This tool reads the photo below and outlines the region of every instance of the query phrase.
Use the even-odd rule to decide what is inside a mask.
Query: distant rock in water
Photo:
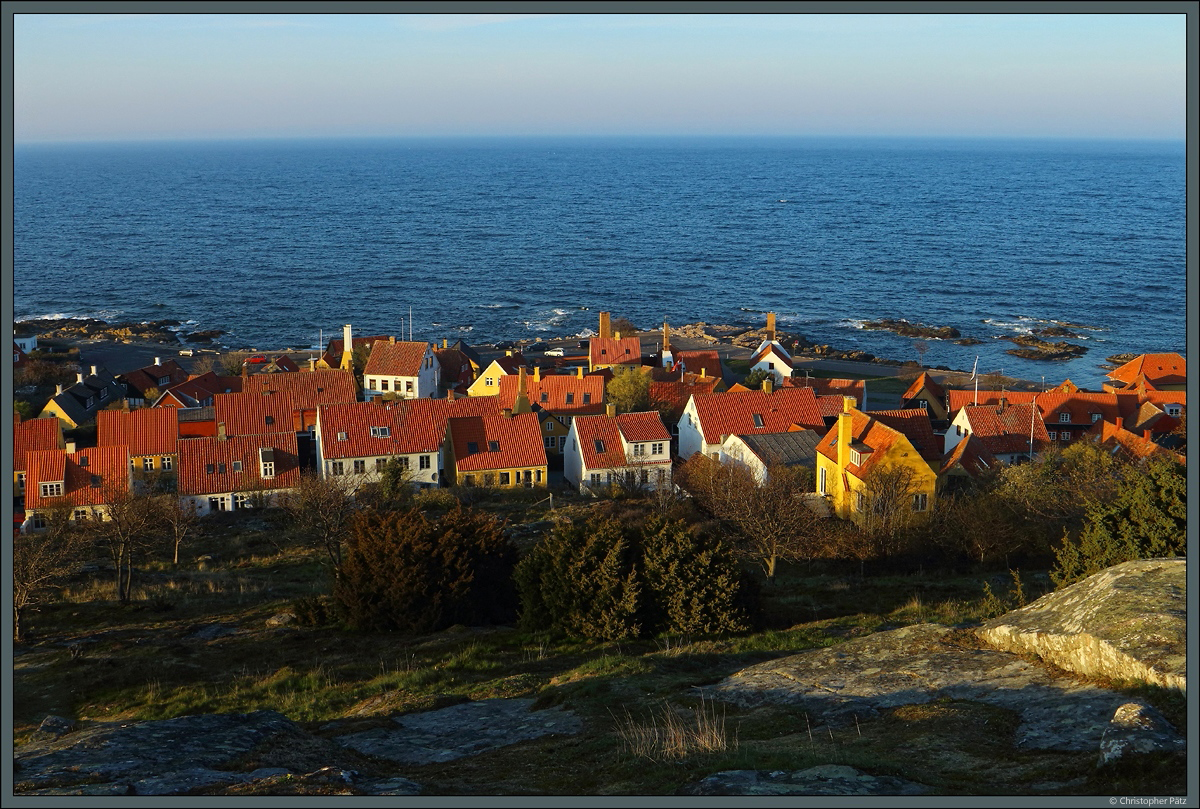
[[[1019,335],[1017,336],[1007,336],[1003,338],[1018,344],[1023,348],[1006,350],[1008,354],[1026,359],[1037,360],[1065,360],[1080,357],[1087,353],[1088,347],[1073,344],[1062,341],[1051,343],[1031,335]]]
[[[902,336],[918,338],[949,339],[956,339],[961,337],[961,333],[954,327],[938,327],[928,326],[918,323],[911,323],[905,320],[897,320],[885,318],[877,321],[866,321],[861,328],[868,330],[888,330]]]

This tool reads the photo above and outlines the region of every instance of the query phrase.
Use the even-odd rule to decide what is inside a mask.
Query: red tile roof
[[[384,402],[361,402],[320,406],[319,412],[320,439],[323,458],[331,459],[377,457],[423,453],[437,453],[445,436],[445,418],[437,418],[436,409],[447,410],[446,406],[439,407],[433,402],[442,400],[419,399]]]
[[[178,492],[182,495],[202,495],[253,490],[259,488],[284,489],[296,485],[300,476],[296,436],[294,432],[281,432],[262,435],[236,435],[221,441],[218,437],[181,439],[178,443]],[[260,476],[260,447],[272,450],[275,467],[275,477],[263,480]],[[240,464],[241,470],[235,469],[235,461]]]
[[[846,469],[841,471],[851,473],[860,479],[864,478],[876,464],[880,462],[890,448],[898,443],[912,445],[904,434],[873,417],[876,414],[866,414],[853,408],[850,412],[851,420],[851,444],[858,444],[871,451],[861,454],[861,466],[848,459]],[[815,450],[836,463],[837,459],[836,441],[838,437],[839,425],[835,425],[825,433]]]
[[[141,409],[132,411],[112,410],[100,411],[97,415],[97,442],[99,446],[127,446],[131,457],[151,455],[175,455],[179,433],[177,409],[168,407]]]
[[[711,394],[721,381],[719,377],[706,376],[685,372],[680,380],[657,380],[650,382],[649,395],[652,403],[660,404],[668,408],[667,419],[673,422],[678,422],[691,396],[698,394]]]
[[[526,391],[530,404],[558,416],[577,416],[604,413],[605,380],[599,374],[581,377],[564,374],[544,375],[539,381],[526,374]],[[512,408],[516,398],[520,382],[519,374],[499,377],[498,407]]]
[[[922,372],[901,396],[901,400],[909,400],[916,399],[922,391],[926,391],[934,397],[940,402],[945,402],[945,389],[938,383],[926,372]]]
[[[237,376],[219,376],[211,371],[191,377],[186,381],[168,388],[156,403],[156,406],[169,406],[192,407],[211,405],[213,396],[218,393],[236,393],[242,390],[243,377]],[[178,405],[172,405],[171,400],[175,401]]]
[[[589,358],[591,366],[602,365],[627,364],[641,364],[641,345],[640,338],[636,336],[619,338],[608,338],[594,337],[589,339]]]
[[[1152,456],[1161,455],[1173,458],[1182,463],[1185,459],[1177,454],[1170,451],[1139,435],[1121,427],[1107,423],[1103,423],[1097,437],[1101,445],[1115,452],[1124,452],[1127,456],[1136,460],[1143,460]]]
[[[768,393],[755,391],[697,394],[693,398],[706,444],[719,444],[725,435],[755,434],[761,432],[785,432],[795,423],[805,428],[823,431],[826,427],[812,388],[785,388]],[[757,413],[763,425],[759,427],[754,418]]]
[[[187,381],[189,375],[173,358],[166,361],[157,365],[153,364],[118,376],[118,380],[124,382],[127,387],[127,393],[134,394],[136,398],[144,398],[144,394],[152,388],[161,391],[169,387]]]
[[[465,353],[455,349],[435,349],[434,353],[442,370],[442,379],[446,381],[448,387],[453,388],[469,386],[474,379],[473,367],[469,358]]]
[[[426,352],[430,347],[430,343],[415,341],[389,341],[376,341],[371,348],[371,352],[364,370],[364,375],[383,376],[418,376],[421,370],[422,362]]]
[[[687,373],[699,375],[703,369],[704,376],[714,378],[720,382],[723,376],[721,361],[718,352],[714,350],[687,350],[672,353],[676,366]]]
[[[1158,353],[1154,354],[1142,354],[1106,375],[1116,383],[1134,384],[1138,377],[1143,377],[1155,386],[1186,384],[1186,359],[1177,353]]]
[[[71,454],[60,450],[41,450],[27,454],[26,510],[53,506],[57,498],[41,498],[40,484],[46,482],[62,482],[65,486],[63,495],[73,506],[92,506],[104,504],[113,492],[128,492],[130,477],[129,455],[126,446],[88,448]]]
[[[997,455],[1001,454],[1029,452],[1031,431],[1033,438],[1033,452],[1043,452],[1049,443],[1046,424],[1032,404],[1009,404],[1002,408],[993,404],[966,407],[964,410],[971,434],[978,438],[989,451]]]
[[[792,377],[783,381],[783,387],[811,387],[818,397],[824,396],[853,397],[856,401],[856,407],[862,407],[866,381],[858,379],[799,377]]]
[[[546,467],[547,459],[537,414],[525,413],[508,417],[502,415],[454,417],[448,420],[448,431],[453,445],[456,473],[501,469]],[[476,445],[476,452],[469,452],[471,442]],[[491,448],[493,441],[497,449]]]
[[[657,412],[640,412],[619,415],[614,418],[606,415],[578,417],[573,423],[585,467],[589,469],[612,468],[651,464],[665,464],[670,462],[670,456],[666,450],[669,446],[670,436]],[[665,444],[663,454],[658,456],[645,455],[636,457],[626,452],[626,443],[661,442]]]
[[[243,435],[255,435],[271,432],[296,432],[298,414],[291,397],[279,392],[263,393],[245,392],[229,394],[215,394],[214,399],[214,419],[218,425],[224,423],[226,436]]]
[[[1001,464],[976,435],[969,435],[944,455],[939,475],[946,474],[956,467],[963,469],[972,477],[978,477],[996,469]]]
[[[905,436],[922,457],[928,462],[935,463],[942,458],[942,446],[933,432],[930,417],[925,409],[900,409],[883,411],[869,411],[867,415],[888,426]]]
[[[341,336],[330,340],[328,348],[321,358],[329,367],[334,369],[339,368],[344,350],[344,340]],[[374,336],[352,337],[352,352],[361,348],[370,350],[376,341],[389,341],[389,336],[385,335]]]
[[[322,369],[306,372],[255,375],[244,380],[241,391],[249,393],[254,392],[273,391],[290,396],[295,409],[314,410],[320,404],[346,403],[356,401],[357,389],[353,374],[348,371]]]
[[[56,418],[34,418],[13,425],[13,455],[14,471],[21,471],[25,469],[27,452],[61,449],[62,434],[60,421]]]

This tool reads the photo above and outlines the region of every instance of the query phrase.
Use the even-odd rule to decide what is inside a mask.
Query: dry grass
[[[635,721],[626,708],[624,717],[618,720],[618,732],[624,751],[634,756],[656,762],[678,761],[696,754],[734,752],[738,746],[736,731],[731,737],[727,728],[724,708],[718,713],[716,704],[702,699],[700,705],[683,715],[666,702],[644,722]]]

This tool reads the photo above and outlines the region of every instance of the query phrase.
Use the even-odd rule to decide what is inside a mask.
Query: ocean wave
[[[589,328],[584,328],[576,333],[575,337],[576,336],[580,338],[592,338],[598,336],[597,332]]]

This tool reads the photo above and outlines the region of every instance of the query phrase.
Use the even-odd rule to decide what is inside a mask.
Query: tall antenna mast
[[[410,308],[409,317],[409,341],[411,342],[413,338],[412,329],[412,308],[410,304],[409,310]]]

